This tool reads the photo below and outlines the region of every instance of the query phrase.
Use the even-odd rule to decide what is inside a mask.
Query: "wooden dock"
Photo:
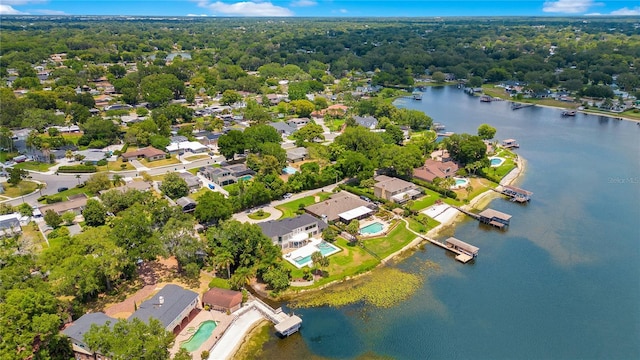
[[[302,319],[294,314],[289,315],[283,312],[282,308],[274,309],[270,306],[257,298],[253,302],[252,306],[262,314],[266,318],[274,324],[277,332],[284,337],[286,337],[298,331],[301,327]]]
[[[535,106],[535,104],[529,103],[512,103],[511,108],[512,110],[516,110],[524,108],[529,107]]]
[[[423,235],[418,235],[422,238],[428,241],[432,244],[442,248],[455,254],[456,254],[455,259],[462,263],[467,263],[473,259],[478,255],[476,250],[476,256],[471,256],[467,254],[459,249],[455,247],[428,237]],[[477,249],[479,248],[474,248]]]

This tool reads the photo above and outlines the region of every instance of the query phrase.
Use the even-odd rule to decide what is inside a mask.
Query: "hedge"
[[[72,166],[60,166],[57,171],[57,172],[62,173],[92,173],[97,172],[97,170],[96,166],[90,165],[76,165]]]
[[[444,189],[434,185],[434,184],[414,178],[413,177],[410,181],[417,185],[427,188],[447,197],[454,199],[457,199],[457,194],[453,191],[448,189]]]

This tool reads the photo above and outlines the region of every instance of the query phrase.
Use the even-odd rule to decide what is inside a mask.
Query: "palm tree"
[[[471,186],[470,184],[465,187],[465,191],[467,192],[467,198],[468,198],[470,194],[473,190],[472,184]]]
[[[117,187],[118,186],[124,184],[124,181],[122,176],[118,174],[115,174],[112,179],[113,185]]]
[[[80,185],[80,180],[81,176],[78,174],[75,176],[78,182],[78,185]]]
[[[232,253],[226,249],[222,249],[214,255],[214,263],[215,263],[221,266],[225,266],[227,270],[228,275],[228,279],[231,277],[230,272],[230,266],[234,264],[235,264],[235,259]]]
[[[316,251],[311,254],[311,259],[313,263],[313,266],[317,268],[318,267],[319,267],[323,257],[322,253],[320,251]]]
[[[73,154],[72,150],[66,150],[65,154],[65,158],[66,158],[70,161],[74,158],[74,154]]]

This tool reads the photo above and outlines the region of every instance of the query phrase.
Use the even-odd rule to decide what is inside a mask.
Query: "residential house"
[[[188,186],[190,191],[196,191],[200,189],[202,185],[200,179],[196,176],[188,172],[178,172],[177,174],[183,179],[184,179]]]
[[[181,331],[197,313],[197,308],[199,304],[198,294],[190,290],[184,289],[178,285],[168,284],[152,297],[139,305],[137,310],[129,317],[129,320],[136,318],[141,320],[147,323],[151,317],[158,320],[162,323],[166,330],[176,333]]]
[[[217,168],[217,167],[208,166],[200,169],[200,173],[206,178],[211,181],[221,186],[223,186],[235,183],[241,178],[245,176],[252,176],[256,174],[255,172],[247,167],[243,164],[237,164]]]
[[[118,319],[112,318],[101,312],[85,314],[66,327],[62,332],[65,335],[70,339],[75,360],[92,360],[105,359],[104,355],[100,354],[89,348],[84,339],[84,335],[89,331],[92,325],[102,326],[108,323],[112,326],[116,323]]]
[[[97,149],[87,149],[89,150],[85,150],[77,151],[76,150],[75,155],[79,155],[83,157],[82,160],[84,162],[89,162],[95,165],[96,164],[100,161],[106,159],[107,155],[105,151]]]
[[[376,128],[378,124],[378,120],[375,117],[371,116],[367,116],[363,117],[359,116],[354,116],[354,119],[357,124],[364,127],[372,130]]]
[[[167,154],[163,151],[152,147],[146,147],[133,151],[127,152],[121,155],[124,161],[128,161],[139,158],[143,158],[150,162],[158,160],[165,159]]]
[[[13,214],[0,215],[0,238],[5,237],[14,236],[12,235],[21,234],[22,230],[20,222],[20,213],[11,213]]]
[[[294,147],[296,148],[287,149],[286,152],[287,161],[293,163],[306,160],[308,157],[308,151],[306,148],[302,147]]]
[[[221,311],[225,312],[232,313],[241,308],[242,300],[242,292],[218,288],[212,288],[203,294],[202,299],[202,307],[209,306],[213,310]]]
[[[287,124],[292,127],[294,127],[297,129],[299,129],[310,123],[310,119],[308,118],[292,118],[287,121]]]
[[[130,110],[134,108],[130,105],[126,104],[111,104],[113,105],[108,105],[104,107],[105,112],[106,111],[115,110]]]
[[[188,197],[182,197],[178,199],[174,202],[179,206],[180,206],[183,212],[186,213],[194,211],[197,204],[196,201]]]
[[[338,221],[342,221],[346,223],[354,219],[361,219],[366,217],[375,211],[375,205],[362,199],[357,196],[345,191],[342,191],[333,195],[324,201],[305,207],[305,211],[312,215],[329,222]]]
[[[79,194],[69,198],[69,200],[52,204],[40,206],[39,209],[42,214],[44,214],[49,210],[53,211],[59,215],[61,215],[66,212],[71,211],[79,215],[81,214],[83,210],[86,205],[88,198],[83,194]]]
[[[452,161],[447,161],[443,162],[431,159],[427,159],[422,167],[417,168],[413,170],[413,177],[424,181],[431,182],[436,178],[448,178],[454,176],[459,167],[457,164]]]
[[[315,217],[308,214],[303,214],[292,218],[288,218],[280,220],[272,220],[257,224],[265,235],[273,240],[274,244],[279,246],[283,249],[296,248],[303,246],[308,242],[310,238],[321,233],[327,226],[327,224]]]
[[[281,135],[288,136],[290,135],[297,130],[297,128],[288,124],[284,122],[274,122],[267,124],[270,126],[274,127]]]
[[[200,153],[207,152],[208,148],[204,145],[198,142],[194,141],[182,141],[177,143],[173,142],[165,148],[170,154],[174,155],[176,154],[181,155],[186,152],[190,152],[195,154]]]
[[[422,193],[419,187],[410,182],[397,178],[382,175],[375,178],[376,183],[374,186],[374,194],[376,197],[391,201],[398,203],[403,203],[409,200],[419,197]]]

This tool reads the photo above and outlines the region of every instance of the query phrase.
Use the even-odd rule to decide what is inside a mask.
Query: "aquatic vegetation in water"
[[[385,267],[358,278],[323,290],[319,293],[315,292],[303,295],[290,304],[295,307],[307,307],[330,306],[339,307],[362,302],[382,308],[388,308],[394,306],[410,297],[420,288],[426,276],[423,272],[431,267],[420,266],[420,273],[414,274],[404,272],[396,268]]]

